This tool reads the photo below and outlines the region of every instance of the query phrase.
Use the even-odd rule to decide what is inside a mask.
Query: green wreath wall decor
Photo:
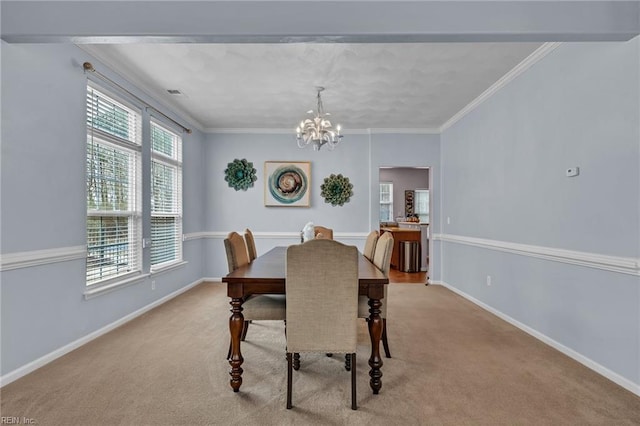
[[[242,190],[246,191],[249,188],[254,186],[254,182],[257,180],[256,171],[252,162],[249,162],[245,159],[240,160],[235,158],[234,161],[228,164],[225,173],[225,181],[227,181],[229,187],[233,188],[237,191]]]
[[[321,195],[325,200],[326,203],[330,203],[333,207],[339,205],[341,206],[350,201],[350,197],[353,196],[353,186],[350,182],[348,177],[346,177],[341,174],[336,175],[332,173],[330,176],[324,179],[324,182],[321,186]]]

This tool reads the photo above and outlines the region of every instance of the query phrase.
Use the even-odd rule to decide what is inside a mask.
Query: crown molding
[[[440,134],[440,128],[372,128],[367,130],[372,134]]]
[[[508,84],[562,44],[559,42],[547,42],[542,45],[512,69],[476,98],[459,111],[442,125],[438,130],[442,133],[464,117]]]
[[[546,42],[508,72],[476,98],[464,107],[438,128],[376,128],[350,129],[343,131],[343,135],[359,134],[441,134],[488,99],[563,43],[557,42]],[[204,126],[183,109],[178,106],[172,105],[163,100],[165,94],[159,92],[147,84],[144,79],[137,76],[134,70],[128,69],[120,61],[108,54],[97,50],[90,44],[78,44],[77,46],[100,61],[107,66],[114,72],[132,83],[147,96],[171,111],[180,115],[201,132],[208,134],[293,134],[293,128],[208,128]],[[125,78],[117,70],[123,70],[127,73]]]
[[[636,276],[640,276],[640,258],[624,257],[606,255],[587,252],[532,245],[464,236],[448,234],[433,234],[433,239],[448,242],[484,248],[553,261],[563,263],[576,265],[614,272]]]
[[[349,129],[341,131],[343,135],[362,134],[366,135],[373,134],[440,134],[440,130],[437,128],[369,128],[365,129]],[[204,128],[203,131],[208,134],[289,134],[294,138],[294,129],[288,128]]]

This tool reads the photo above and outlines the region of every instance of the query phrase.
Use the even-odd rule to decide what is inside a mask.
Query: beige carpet
[[[358,425],[640,425],[640,398],[442,287],[393,283],[390,288],[389,331],[392,359],[384,359],[382,393],[373,396],[368,384],[368,335],[363,321],[358,350],[358,412],[350,409],[350,375],[344,370],[342,356],[302,355],[302,370],[294,373],[293,410],[285,410],[286,372],[283,325],[277,322],[252,323],[243,350],[244,383],[239,394],[233,393],[228,384],[228,301],[223,284],[203,284],[131,322],[1,389],[1,415],[32,418],[40,425],[285,425],[289,424]]]

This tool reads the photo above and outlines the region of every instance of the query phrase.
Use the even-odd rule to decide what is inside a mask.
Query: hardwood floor
[[[428,272],[407,273],[401,272],[397,269],[391,268],[389,272],[389,278],[391,284],[396,283],[405,283],[426,284],[427,280]]]

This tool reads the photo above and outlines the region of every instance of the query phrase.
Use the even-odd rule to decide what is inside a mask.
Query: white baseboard
[[[202,278],[155,301],[120,319],[39,358],[0,377],[0,388],[24,376],[95,339],[160,305],[203,282],[217,283],[221,282],[221,278],[217,277]],[[571,349],[530,327],[516,320],[458,289],[440,280],[430,280],[429,285],[441,285],[527,333],[561,352],[640,397],[640,385],[625,378],[592,360]]]
[[[582,364],[601,375],[633,393],[640,396],[640,384],[634,382],[614,372],[568,347],[560,343],[540,332],[522,323],[466,293],[442,281],[430,281],[430,284],[440,285],[450,290],[500,318],[534,337],[559,351]]]
[[[0,387],[4,386],[24,376],[45,365],[66,354],[103,335],[156,307],[174,298],[184,292],[201,283],[206,280],[202,278],[161,298],[95,331],[41,357],[0,377]]]

